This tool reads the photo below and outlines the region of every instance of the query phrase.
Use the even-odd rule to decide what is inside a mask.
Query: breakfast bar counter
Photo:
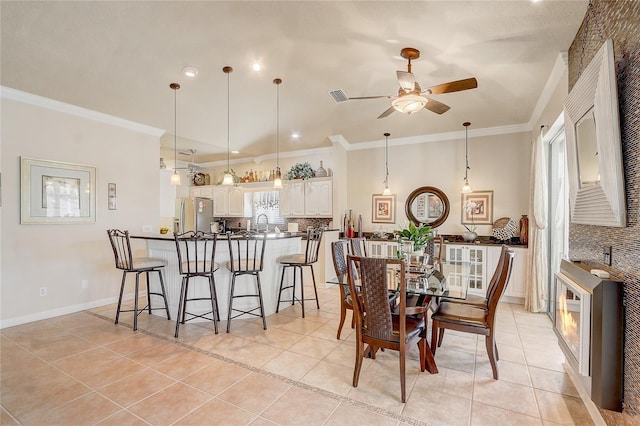
[[[267,316],[275,313],[277,304],[280,279],[281,267],[277,261],[278,257],[302,252],[301,234],[297,233],[268,234],[264,257],[264,266],[260,276],[262,286],[264,309]],[[181,285],[181,276],[179,272],[175,241],[172,235],[149,234],[147,235],[132,235],[131,239],[144,239],[146,243],[147,256],[164,260],[167,264],[164,271],[165,284],[171,317],[176,319]],[[225,265],[229,260],[229,252],[226,235],[222,234],[218,239],[216,247],[215,262],[221,265],[214,275],[221,319],[226,319],[231,281],[231,274]],[[207,281],[203,278],[194,280],[189,289],[190,297],[209,296]],[[245,286],[250,293],[255,289],[255,278],[248,276],[238,276],[236,280],[236,293],[243,291]],[[210,302],[204,301],[198,301],[191,304],[189,310],[195,312],[206,312],[211,310]],[[234,300],[234,308],[244,309],[254,307],[256,300],[246,300],[238,299]],[[158,282],[152,280],[151,287],[159,286]],[[159,315],[163,315],[163,310],[153,311]]]

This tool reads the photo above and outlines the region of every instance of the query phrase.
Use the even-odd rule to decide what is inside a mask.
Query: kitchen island
[[[277,261],[278,257],[302,252],[302,233],[267,234],[267,241],[265,249],[263,270],[260,275],[265,315],[275,314],[282,266]],[[177,318],[178,306],[182,277],[179,271],[175,241],[172,235],[158,235],[132,235],[131,239],[143,239],[146,243],[148,257],[163,259],[167,264],[164,273],[165,283],[169,308],[172,318]],[[214,274],[216,288],[221,319],[226,319],[231,281],[231,274],[225,266],[229,259],[229,251],[226,235],[222,234],[217,240],[215,258],[215,262],[221,266]],[[208,286],[204,278],[193,278],[189,287],[189,297],[208,297]],[[243,292],[246,287],[247,293],[255,291],[255,277],[243,275],[236,278],[236,294]],[[199,313],[211,311],[211,304],[207,301],[198,301],[189,303],[188,312]],[[237,298],[234,302],[234,308],[242,309],[255,307],[257,300],[250,297],[245,300]],[[157,310],[153,314],[164,315],[163,310]],[[159,286],[158,282],[152,280],[151,287]],[[243,315],[249,319],[254,316]],[[288,295],[283,299],[291,299]],[[193,321],[203,321],[197,318]]]

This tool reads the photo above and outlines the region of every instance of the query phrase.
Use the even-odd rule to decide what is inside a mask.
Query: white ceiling
[[[249,157],[275,152],[276,134],[276,86],[271,82],[276,76],[284,79],[280,89],[280,151],[306,149],[330,145],[329,136],[342,135],[350,144],[381,140],[383,132],[391,132],[391,139],[462,130],[462,123],[470,120],[472,129],[527,123],[560,51],[567,51],[586,11],[587,0],[503,1],[226,1],[105,1],[67,2],[1,1],[1,84],[6,86],[167,130],[162,144],[173,148],[174,106],[170,82],[179,82],[177,117],[178,149],[196,148],[198,163],[227,157],[227,81],[222,69],[226,64],[235,68],[230,77],[230,147]],[[350,96],[393,95],[398,91],[395,70],[406,70],[406,61],[398,55],[403,47],[419,48],[422,57],[412,63],[414,75],[423,88],[448,81],[476,76],[479,87],[475,90],[432,96],[452,108],[442,116],[425,110],[409,116],[396,113],[385,119],[375,119],[390,105],[387,99],[335,103],[327,91],[340,88]],[[200,75],[188,80],[180,71],[186,66],[197,66]],[[264,69],[257,73],[250,68],[257,61]],[[290,139],[293,131],[300,132],[299,140]]]

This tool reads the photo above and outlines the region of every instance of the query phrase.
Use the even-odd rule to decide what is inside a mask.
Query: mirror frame
[[[618,99],[614,59],[613,42],[609,38],[603,45],[586,68],[564,102],[565,126],[567,145],[567,158],[570,186],[571,223],[603,226],[626,227],[626,203],[625,196]],[[598,151],[598,162],[600,173],[600,185],[582,186],[580,182],[576,132],[576,124],[593,106],[596,129],[596,144]]]
[[[407,218],[417,226],[423,223],[428,224],[431,228],[435,228],[441,225],[448,217],[450,210],[450,204],[448,198],[444,192],[437,188],[429,186],[423,186],[411,192],[406,201],[405,206],[405,211]],[[424,194],[427,193],[431,193],[436,195],[443,201],[444,207],[443,214],[435,221],[428,223],[422,222],[417,219],[411,210],[411,206],[414,200],[420,195]]]

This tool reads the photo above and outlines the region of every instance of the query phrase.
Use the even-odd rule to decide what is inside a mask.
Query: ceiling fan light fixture
[[[402,113],[409,114],[423,109],[428,102],[428,98],[418,95],[412,94],[408,94],[397,98],[392,101],[392,105],[394,109]]]

